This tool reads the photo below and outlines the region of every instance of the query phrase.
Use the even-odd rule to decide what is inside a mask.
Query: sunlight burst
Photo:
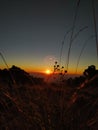
[[[48,69],[44,72],[47,74],[51,74],[51,70]]]

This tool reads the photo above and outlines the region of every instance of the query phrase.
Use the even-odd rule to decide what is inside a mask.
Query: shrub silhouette
[[[96,75],[98,73],[96,69],[95,65],[90,65],[90,67],[89,65],[87,69],[85,69],[85,71],[83,73],[85,77],[89,79]]]

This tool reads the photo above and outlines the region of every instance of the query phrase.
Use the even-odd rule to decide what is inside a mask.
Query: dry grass
[[[82,130],[92,129],[93,130],[97,130],[98,126],[98,91],[97,84],[98,82],[96,82],[96,86],[93,82],[91,82],[91,83],[82,88],[79,89],[65,86],[63,86],[61,90],[61,86],[57,87],[47,84],[39,85],[35,86],[37,85],[29,86],[31,85],[17,86],[13,86],[13,89],[11,90],[8,85],[1,84],[0,87],[0,129],[3,130],[3,129],[8,130],[19,129],[27,130],[31,129],[38,130],[77,130],[81,129]]]

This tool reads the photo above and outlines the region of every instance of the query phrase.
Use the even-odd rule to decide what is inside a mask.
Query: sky
[[[34,71],[41,72],[49,69],[53,70],[54,64],[56,60],[62,66],[66,67],[68,55],[68,51],[71,37],[74,18],[75,18],[75,13],[77,2],[79,0],[4,0],[0,2],[0,51],[3,55],[9,67],[15,65],[28,71]],[[74,39],[72,43],[70,52],[68,68],[70,73],[76,71],[81,72],[85,69],[90,65],[95,65],[98,69],[98,61],[95,36],[94,25],[93,15],[92,4],[91,0],[80,0],[76,18],[75,25],[73,33],[73,39]],[[95,1],[96,23],[98,23],[98,1],[96,0]],[[1,56],[0,59],[0,68],[6,68]],[[83,46],[84,46],[83,52],[81,53]],[[98,24],[97,26],[97,32],[98,30]],[[78,35],[75,37],[76,33]],[[76,66],[78,62],[78,67]],[[79,58],[80,55],[80,60]]]

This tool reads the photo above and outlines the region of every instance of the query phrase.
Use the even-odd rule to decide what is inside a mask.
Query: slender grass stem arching
[[[65,39],[67,35],[71,32],[72,28],[70,29],[65,33],[64,38],[61,44],[60,57],[59,62],[60,68],[61,66],[62,56],[64,44]]]
[[[8,70],[12,79],[13,82],[16,86],[16,82],[13,77],[12,73],[11,73],[8,65],[2,53],[0,51],[0,55],[2,59]]]
[[[0,55],[2,59],[8,70],[9,70],[8,64],[7,63],[2,53],[0,51]]]
[[[95,33],[96,43],[97,55],[97,61],[98,59],[98,35],[97,30],[96,17],[95,7],[95,3],[94,0],[92,0],[92,4],[93,14],[94,25],[94,29]]]
[[[78,58],[76,67],[75,74],[77,74],[77,72],[80,60],[81,56],[82,55],[84,50],[86,46],[89,41],[90,40],[96,36],[93,35],[89,37],[84,43],[80,52],[80,54]]]
[[[70,41],[69,46],[68,52],[67,63],[67,71],[68,73],[69,62],[70,56],[71,46],[72,48],[73,37],[74,31],[75,29],[77,16],[80,3],[80,0],[78,0],[77,3],[77,4],[74,17],[72,29]]]
[[[72,31],[72,27],[71,29],[67,31],[62,42],[60,53],[60,57],[59,64],[61,68],[62,56],[63,52],[64,42],[66,38],[66,36]],[[74,39],[77,38],[79,34],[83,31],[88,28],[88,26],[84,26],[86,27],[80,28],[80,29],[75,35],[72,40],[72,41],[76,40]],[[65,66],[65,68],[66,68],[66,67]]]
[[[76,37],[77,39],[77,37],[80,33],[81,32],[88,28],[88,26],[85,26],[79,30],[75,35],[72,40],[72,43]]]

